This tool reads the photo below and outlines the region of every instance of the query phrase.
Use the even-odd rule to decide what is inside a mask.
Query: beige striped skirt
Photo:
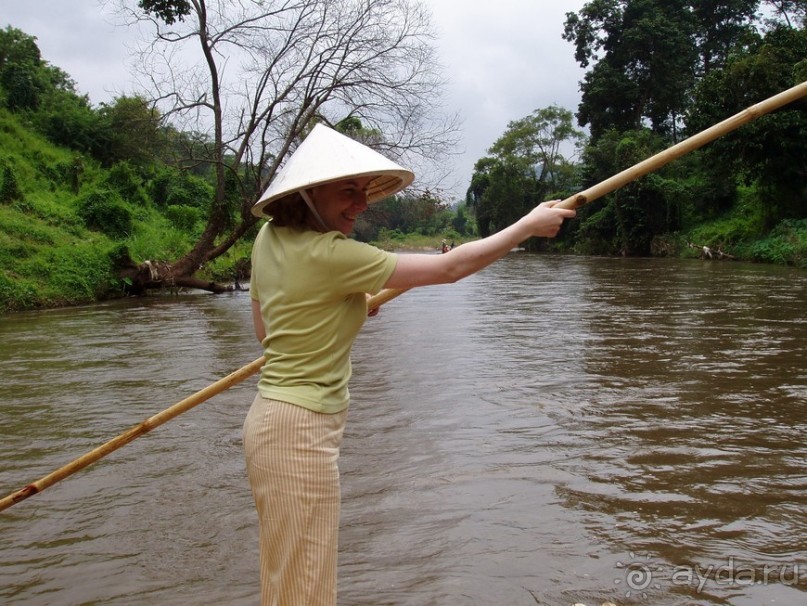
[[[334,606],[336,602],[336,576],[340,506],[340,488],[337,460],[348,410],[335,414],[322,414],[288,403],[264,398],[259,394],[254,400],[244,423],[244,444],[248,475],[259,518],[261,606]]]

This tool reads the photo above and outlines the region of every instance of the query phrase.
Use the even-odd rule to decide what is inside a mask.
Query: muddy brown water
[[[369,319],[354,348],[353,398],[341,459],[343,502],[339,573],[340,605],[549,605],[592,604],[794,605],[807,603],[807,276],[797,270],[723,262],[547,257],[516,253],[461,283],[406,292]],[[250,605],[259,603],[256,521],[241,453],[241,424],[255,390],[252,377],[56,485],[0,513],[0,603],[8,605]],[[258,357],[260,352],[251,333],[247,293],[223,295],[190,294],[129,300],[71,309],[0,316],[0,491],[4,497]]]

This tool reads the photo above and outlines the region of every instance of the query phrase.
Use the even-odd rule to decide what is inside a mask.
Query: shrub
[[[786,220],[779,223],[765,239],[755,242],[749,249],[749,256],[757,262],[792,265],[801,268],[807,267],[807,219],[803,220]]]
[[[151,196],[155,204],[159,207],[174,205],[181,205],[202,208],[207,208],[214,195],[214,188],[209,182],[202,178],[172,167],[165,167],[153,180],[151,186]]]
[[[201,221],[203,217],[200,209],[182,204],[175,204],[167,207],[165,213],[166,217],[174,227],[183,231],[192,232],[197,224]]]
[[[88,229],[99,231],[111,237],[121,239],[132,233],[133,229],[133,215],[130,207],[126,205],[117,192],[106,189],[99,189],[88,194],[79,200],[78,213]]]
[[[143,180],[128,162],[121,162],[111,167],[105,179],[105,184],[111,189],[117,192],[128,203],[138,206],[142,206],[147,204],[148,198],[143,187]]]
[[[39,302],[39,294],[36,288],[30,280],[20,278],[19,276],[9,276],[7,272],[0,270],[0,313],[31,308],[36,306]]]
[[[107,293],[113,280],[111,259],[101,247],[92,243],[82,242],[70,249],[63,248],[50,250],[44,257],[48,265],[53,268],[58,268],[58,271],[51,271],[49,282],[49,287],[55,290],[67,303],[82,303],[104,298]]]
[[[22,199],[23,195],[18,183],[16,175],[13,169],[9,166],[4,164],[0,176],[0,203],[7,204]]]

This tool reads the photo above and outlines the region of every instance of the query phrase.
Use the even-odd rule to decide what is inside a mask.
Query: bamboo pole
[[[807,95],[807,80],[746,109],[725,120],[714,125],[599,183],[558,203],[556,207],[561,208],[574,209],[614,191],[632,181],[658,169],[672,161],[763,115],[780,108]]]
[[[786,105],[807,95],[807,82],[803,82],[747,109],[619,173],[604,181],[558,203],[557,208],[577,208],[613,191],[638,178],[658,169],[677,158],[706,144],[746,123]],[[264,363],[264,358],[260,357],[247,365],[137,425],[68,464],[0,500],[1,511],[43,490],[93,463],[137,438],[258,372]],[[407,289],[386,289],[368,300],[368,309],[376,308],[404,293]]]
[[[250,363],[144,421],[38,480],[0,499],[0,512],[38,493],[93,463],[179,415],[202,403],[257,373],[264,364],[264,357],[262,356]],[[387,289],[368,299],[368,309],[377,308],[403,293],[406,289]]]

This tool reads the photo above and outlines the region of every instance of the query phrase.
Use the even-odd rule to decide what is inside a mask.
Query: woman
[[[348,238],[357,217],[368,205],[401,191],[413,181],[414,175],[378,153],[322,125],[317,125],[294,153],[252,210],[255,215],[271,217],[257,235],[252,252],[251,299],[255,331],[265,350],[266,362],[261,371],[258,393],[244,423],[244,444],[249,478],[258,511],[260,539],[262,605],[284,606],[336,605],[336,576],[340,494],[337,461],[349,403],[350,349],[368,313],[366,297],[385,288],[407,288],[454,282],[482,269],[531,236],[555,237],[564,219],[574,216],[574,211],[554,208],[555,202],[544,203],[511,226],[487,238],[468,243],[440,255],[418,254],[396,255]]]

